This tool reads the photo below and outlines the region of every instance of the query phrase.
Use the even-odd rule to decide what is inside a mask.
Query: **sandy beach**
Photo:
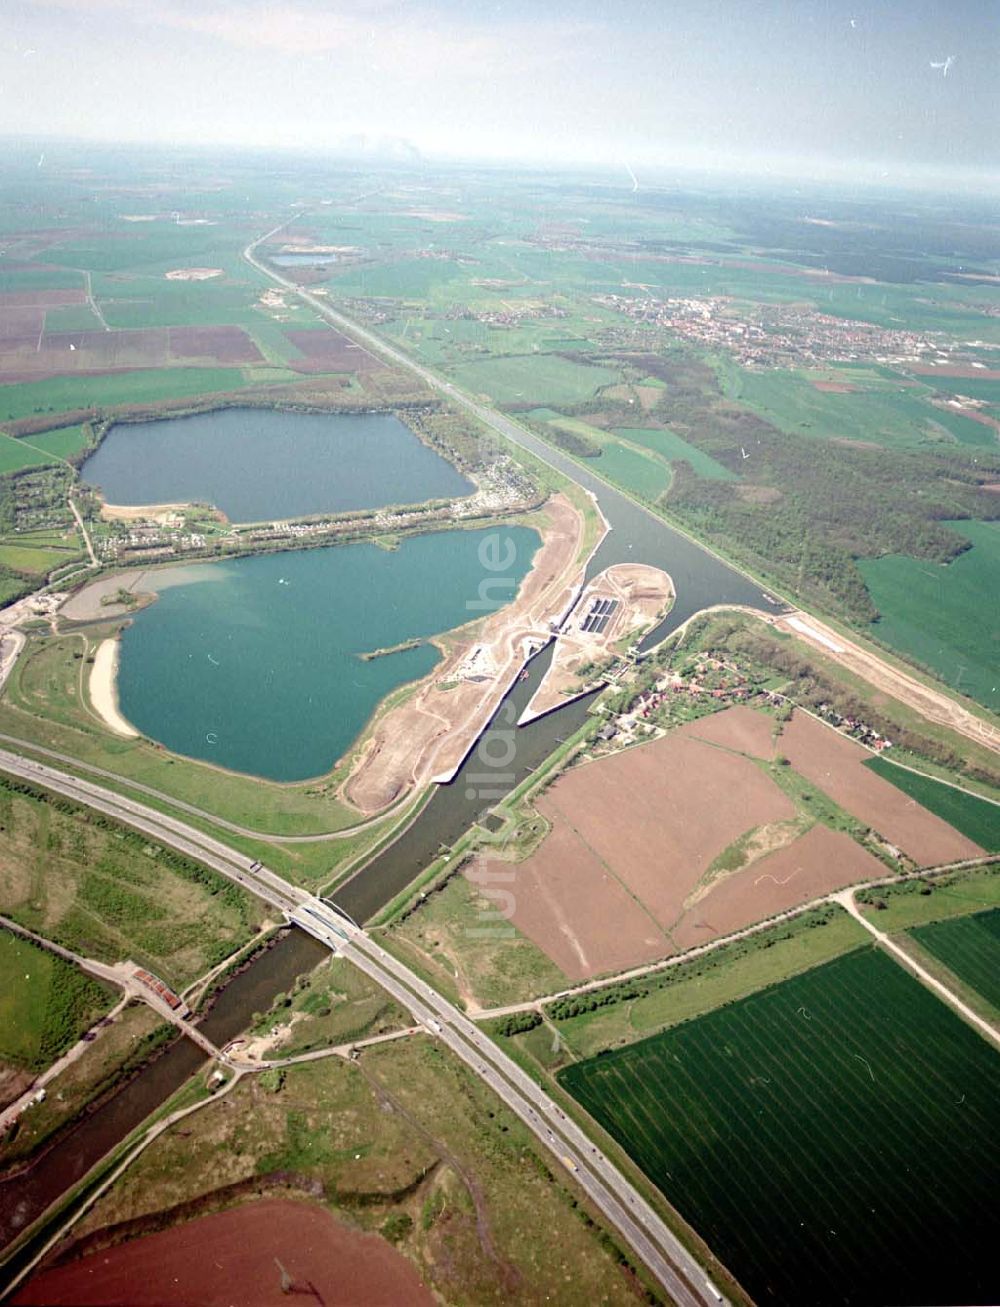
[[[139,733],[120,713],[117,701],[116,682],[119,645],[117,639],[110,638],[102,641],[96,652],[89,680],[89,692],[92,706],[112,732],[122,737],[137,738]]]

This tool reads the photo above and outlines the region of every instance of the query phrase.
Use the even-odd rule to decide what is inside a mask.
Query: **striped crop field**
[[[1000,1009],[1000,908],[932,923],[912,929],[909,933],[920,946],[950,969],[957,977],[979,993],[996,1008]]]
[[[637,1043],[565,1068],[558,1080],[620,1143],[760,1304],[847,1304],[993,1301],[994,1200],[1000,1155],[1000,1054],[898,965],[874,949],[862,948],[726,1007]]]
[[[1000,806],[987,799],[900,766],[883,757],[873,757],[864,764],[988,851],[1000,851]]]

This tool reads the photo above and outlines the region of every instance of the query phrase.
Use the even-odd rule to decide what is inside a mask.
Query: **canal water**
[[[125,1085],[60,1138],[57,1145],[42,1153],[28,1170],[0,1182],[0,1250],[10,1242],[173,1093],[206,1061],[203,1052],[187,1039],[180,1037]],[[276,994],[291,987],[296,976],[315,967],[330,951],[302,932],[294,930],[228,983],[202,1027],[206,1035],[221,1047],[246,1028],[254,1012],[267,1010]],[[0,1286],[16,1268],[16,1264],[0,1270]]]
[[[537,686],[551,658],[551,645],[530,663],[527,677],[514,685],[452,783],[439,787],[411,826],[331,896],[358,921],[370,919],[491,806],[535,768],[583,722],[591,702],[587,697],[520,728],[513,726]],[[511,436],[596,493],[612,529],[587,568],[590,576],[615,562],[643,561],[663,567],[673,577],[678,597],[670,614],[642,643],[651,648],[698,610],[720,603],[741,604],[773,611],[757,585],[550,447],[514,427]],[[60,1147],[41,1157],[28,1175],[0,1186],[0,1245],[5,1244],[178,1087],[202,1060],[199,1052],[182,1040],[95,1113],[80,1123]],[[254,1011],[265,1010],[278,992],[288,989],[295,975],[312,968],[326,954],[320,944],[294,930],[230,984],[205,1024],[206,1034],[221,1044],[246,1027]]]
[[[483,587],[484,558],[497,538],[497,529],[444,531],[402,538],[397,550],[385,550],[369,542],[256,556],[185,569],[183,584],[164,587],[157,602],[138,612],[121,636],[118,691],[121,710],[140,732],[178,753],[277,781],[297,781],[324,774],[352,746],[380,701],[398,687],[428,674],[441,657],[430,643],[367,660],[360,655],[448,631],[511,601],[541,541],[536,530],[507,524],[501,530],[506,565],[496,583]]]
[[[774,612],[776,607],[765,599],[763,590],[752,580],[601,479],[580,461],[574,459],[507,419],[490,415],[512,441],[541,458],[595,495],[611,529],[589,564],[588,578],[617,562],[643,562],[662,568],[673,577],[677,599],[665,622],[647,638],[647,645],[657,642],[705,607],[721,604],[737,604]]]
[[[424,443],[393,414],[309,414],[247,407],[222,409],[184,417],[114,425],[80,470],[84,482],[100,487],[108,503],[120,505],[208,502],[221,509],[232,522],[260,522],[461,497],[471,494],[475,487],[440,455]]]

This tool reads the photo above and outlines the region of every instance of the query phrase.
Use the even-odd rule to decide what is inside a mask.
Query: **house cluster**
[[[821,703],[812,710],[822,719],[876,752],[880,753],[892,747],[892,742],[887,738],[882,736],[863,720],[849,715],[843,715],[827,703]]]
[[[478,486],[475,492],[470,496],[452,501],[449,514],[456,519],[480,516],[489,513],[507,511],[529,504],[533,498],[533,487],[519,466],[508,455],[503,455],[477,473]]]
[[[155,523],[140,523],[133,524],[119,533],[106,535],[96,541],[97,549],[103,558],[108,561],[140,556],[144,558],[165,557],[182,553],[201,551],[206,548],[207,540],[205,535]]]
[[[625,314],[632,322],[659,327],[699,344],[725,350],[745,367],[812,366],[835,362],[905,363],[941,355],[941,344],[920,333],[826,315],[804,306],[791,304],[757,305],[742,304],[726,297],[637,298],[612,294],[595,297],[598,304]]]

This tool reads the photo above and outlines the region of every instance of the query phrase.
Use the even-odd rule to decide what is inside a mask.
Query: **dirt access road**
[[[1000,729],[979,717],[948,695],[924,683],[850,640],[808,613],[796,611],[780,617],[763,616],[763,620],[783,631],[796,635],[875,687],[915,710],[928,720],[948,728],[1000,754]]]

